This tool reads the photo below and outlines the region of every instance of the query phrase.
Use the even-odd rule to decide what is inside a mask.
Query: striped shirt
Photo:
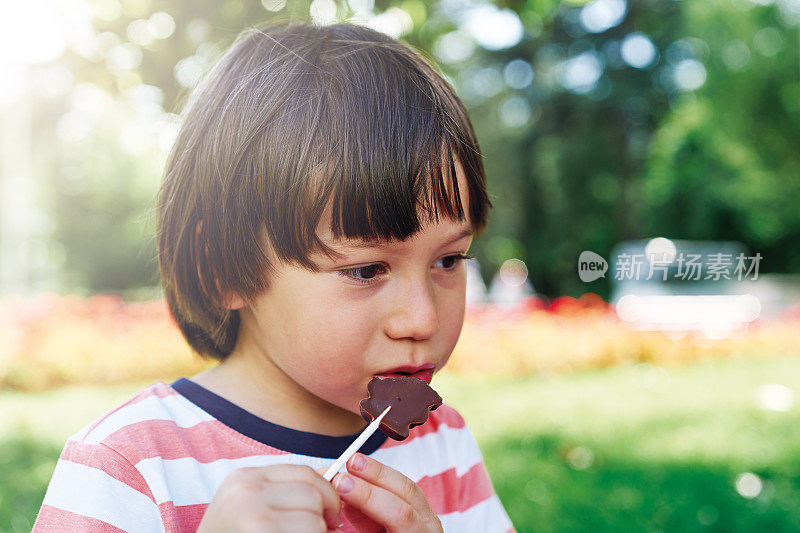
[[[141,532],[160,531],[179,532],[196,530],[219,485],[236,468],[282,464],[307,465],[315,469],[330,466],[357,436],[329,436],[290,429],[264,420],[184,377],[169,385],[161,382],[146,388],[68,439],[58,460],[33,530],[35,532],[89,530],[94,532],[129,531]],[[393,441],[377,430],[359,451],[411,478],[422,489],[446,532],[508,533],[514,527],[495,493],[474,437],[457,411],[445,403],[430,413],[427,423],[413,428],[405,441]],[[361,531],[370,519],[346,504],[342,514],[345,532]]]

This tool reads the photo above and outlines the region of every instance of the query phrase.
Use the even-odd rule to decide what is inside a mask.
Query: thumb
[[[344,503],[340,498],[339,503],[339,512],[336,517],[335,521],[329,522],[337,526],[337,530],[329,530],[330,532],[337,533],[342,533],[338,527],[342,525],[342,510]],[[321,467],[314,470],[321,476],[324,476],[325,472],[327,471],[329,467]]]

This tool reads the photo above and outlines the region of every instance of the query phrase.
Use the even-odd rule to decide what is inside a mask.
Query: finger
[[[310,467],[305,465],[273,465],[268,467],[252,467],[258,473],[271,482],[290,482],[295,481],[309,484],[317,489],[323,498],[323,516],[330,527],[334,528],[339,524],[340,498],[330,483],[325,480],[321,475]]]
[[[335,516],[326,509],[325,517],[329,527],[334,529],[342,526],[342,517],[341,513],[344,502],[339,497],[337,493],[336,495],[338,506]],[[321,476],[323,476],[329,467],[322,467],[314,470]],[[332,488],[333,488],[332,484],[323,478],[323,480]]]
[[[372,458],[360,453],[355,453],[347,463],[347,470],[354,475],[363,479],[396,495],[416,509],[430,508],[428,500],[423,492],[416,483],[398,471]]]
[[[389,533],[411,530],[412,526],[419,523],[418,514],[410,504],[392,492],[352,475],[340,473],[333,478],[333,484],[342,499],[351,505],[357,508],[372,520],[384,526]]]

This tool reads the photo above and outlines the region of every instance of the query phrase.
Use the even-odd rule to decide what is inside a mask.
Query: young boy
[[[466,112],[449,84],[408,46],[372,30],[345,24],[322,27],[287,22],[243,34],[194,93],[167,166],[158,206],[159,260],[167,302],[187,342],[201,355],[219,360],[221,364],[191,378],[150,386],[66,441],[33,530],[152,531],[472,531],[485,533],[513,531],[512,525],[493,489],[472,434],[454,409],[445,403],[401,442],[376,432],[330,484],[321,475],[367,425],[358,407],[373,376],[406,373],[427,381],[446,364],[462,328],[465,305],[465,258],[473,236],[485,228],[490,206],[479,147]]]

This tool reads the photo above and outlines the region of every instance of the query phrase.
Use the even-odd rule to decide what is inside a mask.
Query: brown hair
[[[371,29],[346,23],[320,27],[292,21],[245,31],[195,90],[184,112],[183,122],[169,158],[157,205],[157,241],[162,282],[169,308],[188,343],[200,355],[222,360],[234,349],[239,327],[239,312],[226,309],[225,295],[232,291],[249,302],[265,290],[274,267],[263,246],[270,246],[279,260],[319,271],[308,256],[316,249],[329,256],[337,255],[317,238],[316,229],[327,203],[331,202],[333,239],[358,238],[368,241],[407,239],[421,228],[418,207],[439,220],[439,209],[450,219],[464,220],[454,165],[457,160],[465,170],[469,191],[469,217],[476,234],[485,228],[491,203],[485,187],[484,167],[474,131],[461,101],[439,73],[407,45]],[[444,180],[451,182],[449,196]]]

